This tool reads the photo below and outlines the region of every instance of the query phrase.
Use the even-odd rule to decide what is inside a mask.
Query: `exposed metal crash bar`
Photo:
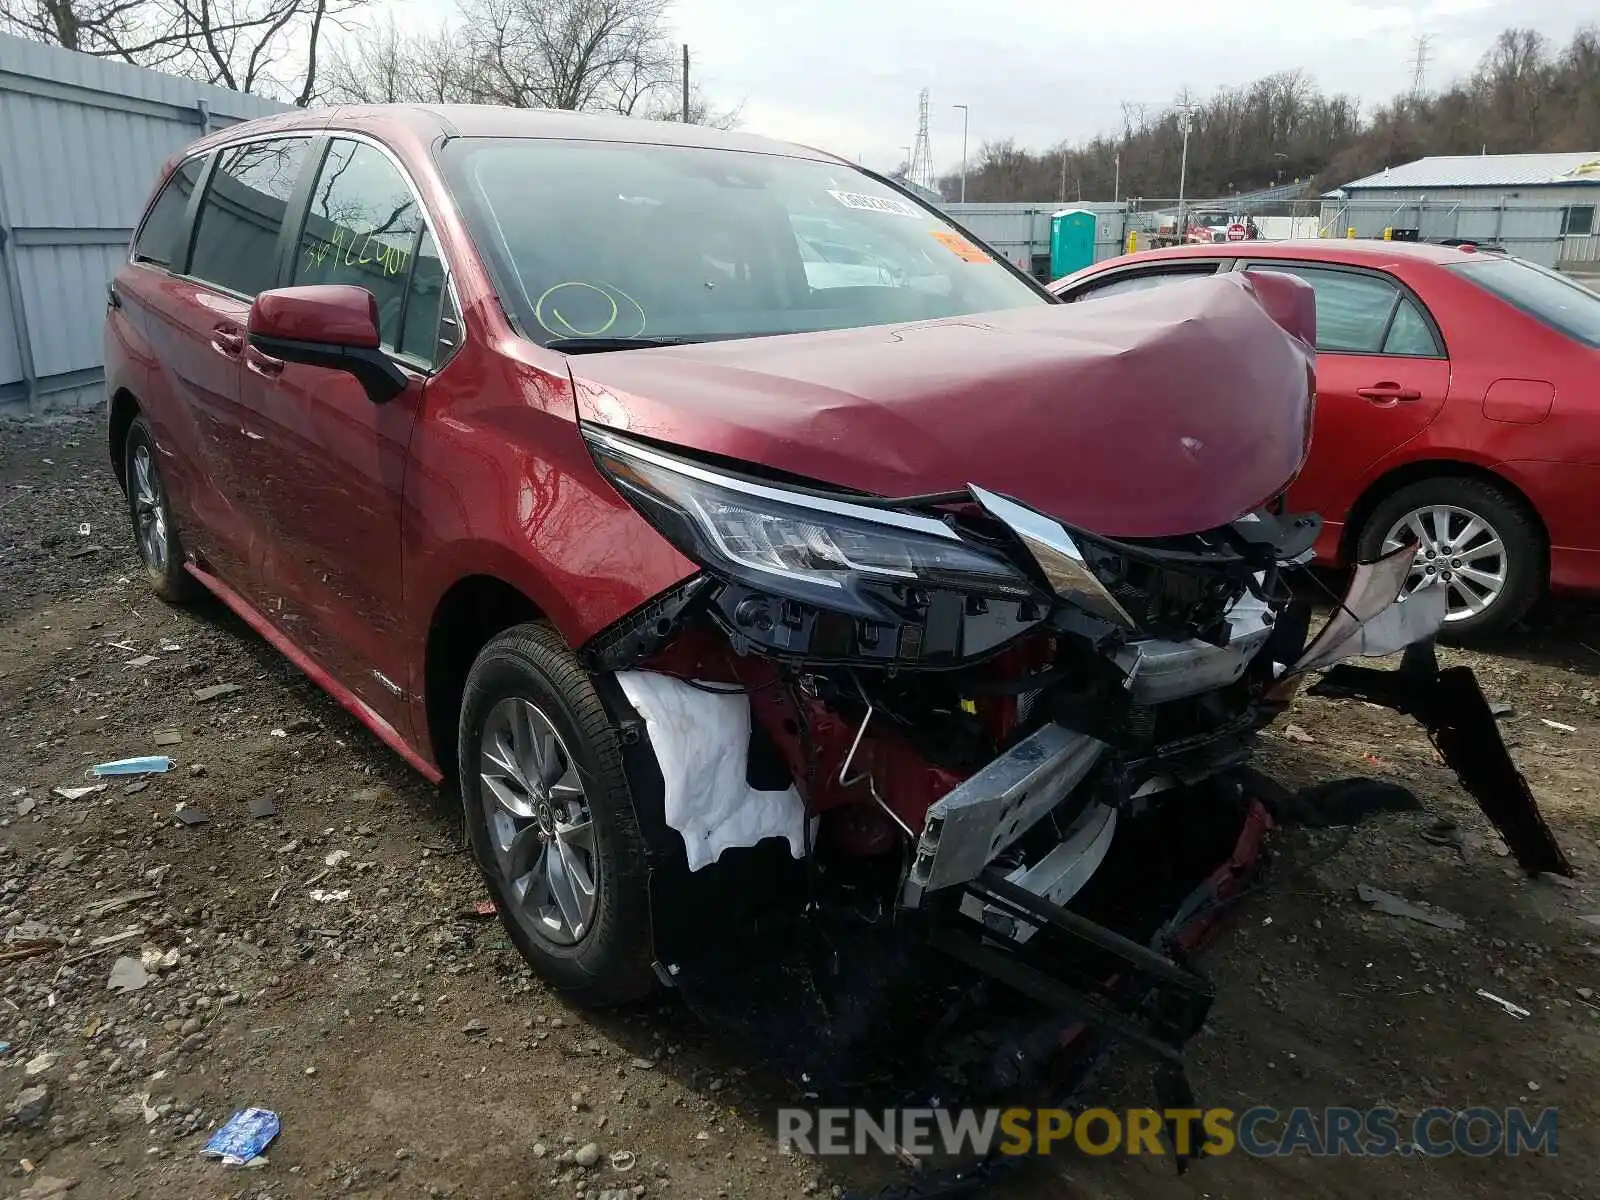
[[[1053,809],[1084,779],[1106,748],[1103,742],[1053,723],[1040,728],[981,769],[929,808],[901,899],[907,907],[919,907],[926,892],[972,882],[1001,853]]]

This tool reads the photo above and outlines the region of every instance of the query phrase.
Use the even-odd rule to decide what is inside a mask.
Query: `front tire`
[[[615,731],[586,673],[550,626],[527,623],[502,632],[481,651],[466,681],[458,733],[459,778],[469,836],[505,927],[521,954],[547,982],[582,1004],[599,1006],[623,1003],[646,995],[654,985],[647,860]]]
[[[129,427],[124,446],[124,476],[127,500],[138,554],[146,576],[156,594],[169,604],[180,605],[192,599],[198,590],[197,583],[184,568],[185,553],[162,479],[154,437],[146,420],[140,415]]]
[[[1535,516],[1515,497],[1487,480],[1445,475],[1404,486],[1376,506],[1362,528],[1357,545],[1357,558],[1368,562],[1409,543],[1421,546],[1406,594],[1431,581],[1447,588],[1449,605],[1441,636],[1452,641],[1502,632],[1527,613],[1543,592],[1547,569],[1545,538]]]

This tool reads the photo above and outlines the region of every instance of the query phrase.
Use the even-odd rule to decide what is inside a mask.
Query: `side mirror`
[[[263,355],[279,360],[344,371],[358,379],[372,403],[383,404],[401,394],[408,385],[408,375],[381,349],[377,300],[369,290],[351,285],[308,285],[268,290],[256,296],[248,315],[248,343]]]

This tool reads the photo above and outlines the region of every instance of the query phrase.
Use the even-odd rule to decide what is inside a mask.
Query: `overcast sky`
[[[969,104],[971,151],[985,139],[1007,137],[1037,149],[1119,128],[1122,102],[1164,105],[1186,86],[1200,94],[1289,68],[1303,68],[1326,90],[1347,92],[1372,105],[1410,86],[1415,37],[1431,36],[1429,82],[1433,88],[1470,71],[1497,32],[1509,26],[1530,26],[1563,43],[1581,23],[1600,19],[1597,0],[1209,0],[1147,0],[1132,4],[1051,0],[674,0],[673,19],[681,40],[691,44],[692,75],[719,107],[743,103],[742,129],[821,147],[883,170],[898,165],[915,134],[918,90],[929,87],[933,161],[941,171],[955,170],[961,155],[961,115],[952,104]],[[449,0],[405,0],[413,14],[445,8]]]

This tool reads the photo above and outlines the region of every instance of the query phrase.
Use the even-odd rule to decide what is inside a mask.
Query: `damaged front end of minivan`
[[[635,800],[650,851],[658,973],[728,1034],[752,1037],[810,1090],[857,1086],[897,1060],[921,1071],[926,1096],[989,1098],[1062,1084],[1093,1046],[1129,1045],[1157,1060],[1166,1107],[1188,1105],[1181,1051],[1205,1021],[1213,992],[1187,958],[1228,900],[1251,880],[1264,834],[1276,824],[1344,822],[1408,799],[1402,789],[1346,785],[1296,794],[1251,767],[1252,745],[1312,670],[1430,642],[1445,616],[1444,592],[1425,588],[1401,600],[1413,548],[1363,566],[1315,635],[1312,606],[1289,587],[1310,560],[1320,520],[1286,512],[1278,497],[1215,528],[1169,537],[1108,537],[976,482],[950,491],[888,499],[738,466],[590,422],[584,432],[598,469],[700,571],[592,640],[582,655],[619,723],[633,778],[653,781]],[[1512,844],[1526,863],[1558,852],[1545,833]],[[1429,729],[1463,720],[1459,694],[1453,716],[1429,709]]]

